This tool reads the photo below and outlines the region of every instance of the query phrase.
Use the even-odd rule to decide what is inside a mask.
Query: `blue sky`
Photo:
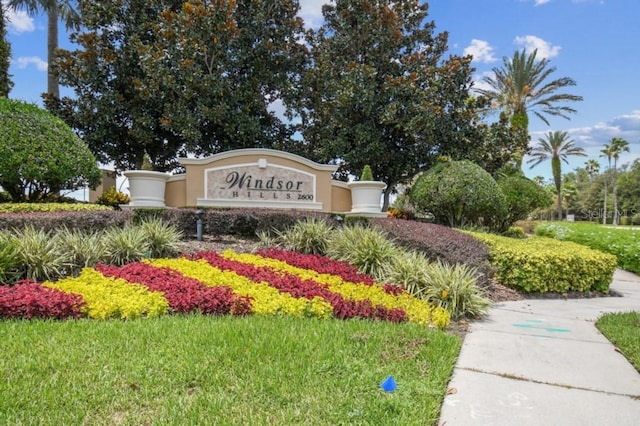
[[[570,93],[583,96],[585,101],[571,105],[579,111],[569,120],[551,118],[550,126],[533,116],[529,117],[533,145],[549,131],[568,131],[577,144],[585,149],[590,158],[600,160],[603,171],[606,159],[599,158],[600,149],[614,137],[622,137],[630,143],[630,153],[621,155],[621,165],[640,157],[640,49],[640,0],[434,0],[429,3],[429,19],[436,22],[436,32],[449,32],[449,53],[459,55],[470,54],[474,56],[475,78],[480,86],[482,76],[501,65],[503,56],[511,57],[516,50],[538,48],[538,56],[546,56],[557,70],[552,77],[572,77],[578,85],[567,89]],[[40,103],[40,93],[46,91],[46,20],[44,16],[29,17],[23,12],[11,13],[8,38],[12,46],[12,61],[10,70],[15,84],[10,97]],[[308,27],[316,27],[322,23],[321,8],[325,0],[300,0],[301,14]],[[550,163],[543,163],[530,171],[527,165],[524,170],[529,177],[539,175],[550,177]],[[583,165],[586,158],[578,158],[563,166],[564,173]],[[69,47],[61,24],[60,46]],[[71,92],[62,89],[63,95]]]

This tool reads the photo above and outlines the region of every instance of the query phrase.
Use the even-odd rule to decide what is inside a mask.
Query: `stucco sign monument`
[[[331,178],[338,166],[320,164],[294,154],[270,149],[242,149],[224,152],[205,158],[179,158],[186,172],[172,176],[158,172],[131,171],[124,174],[130,178],[129,186],[132,202],[126,207],[131,208],[166,207],[234,207],[313,210],[317,211],[374,216],[386,216],[380,209],[380,197],[385,184],[373,181],[361,181],[349,184]],[[139,185],[134,185],[131,179],[138,178],[139,173],[146,173],[143,178],[158,180],[158,185],[143,182]],[[366,187],[368,196],[364,199],[361,191],[356,193],[357,186],[375,184],[373,188]],[[143,189],[154,189],[154,195],[132,194]]]
[[[166,205],[170,207],[194,206],[231,207],[254,207],[314,210],[332,212],[349,212],[351,208],[351,193],[346,183],[333,180],[332,173],[336,171],[337,166],[320,164],[290,153],[268,149],[242,149],[220,153],[206,158],[196,159],[183,158],[179,160],[186,169],[186,173],[173,176],[168,180],[165,195]]]
[[[306,203],[316,201],[316,175],[279,165],[270,165],[266,159],[262,158],[255,164],[246,164],[208,169],[205,173],[207,196],[207,200],[246,201],[267,201],[293,203],[301,202]]]

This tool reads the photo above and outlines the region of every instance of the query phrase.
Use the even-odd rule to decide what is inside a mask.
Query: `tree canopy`
[[[62,120],[47,111],[41,109],[34,105],[5,98],[0,98],[0,186],[9,193],[14,201],[39,201],[62,190],[74,190],[87,185],[94,187],[98,184],[101,177],[95,158],[86,146]]]
[[[83,31],[73,33],[70,39],[80,45],[80,49],[63,53],[59,62],[61,82],[74,88],[76,96],[47,106],[66,119],[82,136],[102,162],[113,161],[118,169],[139,167],[144,153],[148,153],[157,171],[176,169],[178,156],[211,154],[235,148],[273,146],[293,132],[273,111],[275,105],[284,104],[304,60],[304,46],[297,42],[303,30],[302,22],[297,16],[298,2],[294,0],[263,1],[259,0],[224,0],[180,2],[166,0],[115,2],[97,2],[80,0],[78,6],[83,19]]]
[[[490,101],[492,107],[500,109],[502,113],[508,116],[513,126],[528,131],[529,119],[529,114],[532,113],[549,126],[548,116],[558,116],[566,119],[577,110],[565,104],[569,102],[577,102],[583,100],[581,96],[560,92],[567,87],[575,86],[576,82],[568,77],[552,79],[556,68],[549,65],[549,58],[537,59],[537,50],[528,53],[524,50],[514,52],[513,58],[504,57],[502,66],[493,68],[493,75],[485,76],[482,81],[490,87],[486,89],[478,89],[479,93]],[[521,167],[523,155],[528,152],[528,148],[514,152],[517,168]]]
[[[80,48],[59,53],[57,63],[61,83],[73,88],[76,96],[62,99],[47,98],[47,107],[65,120],[85,140],[100,162],[114,163],[118,170],[140,167],[145,152],[149,155],[156,170],[167,171],[179,167],[177,157],[191,155],[202,156],[237,148],[264,147],[289,150],[317,161],[339,163],[341,176],[358,175],[366,163],[371,165],[376,179],[386,183],[384,208],[397,184],[408,184],[417,173],[430,168],[438,158],[473,161],[493,174],[512,159],[512,152],[526,149],[529,136],[505,117],[490,125],[484,124],[479,112],[485,99],[471,97],[472,78],[471,57],[447,55],[447,33],[435,34],[435,23],[428,21],[428,5],[411,0],[339,0],[323,7],[324,23],[319,29],[304,31],[297,0],[225,0],[96,2],[81,0],[76,5],[84,26],[70,37]]]
[[[481,134],[473,124],[475,109],[468,92],[471,86],[471,57],[445,56],[447,49],[447,33],[434,34],[435,23],[427,20],[429,5],[411,0],[338,0],[333,4],[323,5],[324,25],[308,34],[312,61],[303,81],[302,126],[307,154],[319,161],[332,161],[340,165],[342,173],[358,175],[365,164],[372,164],[375,179],[387,182],[384,207],[388,206],[388,197],[396,185],[407,182],[420,171],[430,167],[438,155],[448,155],[450,151],[471,151]]]

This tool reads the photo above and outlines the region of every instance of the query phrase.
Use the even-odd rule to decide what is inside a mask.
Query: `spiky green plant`
[[[278,235],[267,230],[261,230],[256,232],[256,235],[258,238],[257,248],[261,248],[280,247],[280,241]]]
[[[60,249],[69,255],[73,273],[85,267],[91,267],[99,263],[107,260],[107,254],[105,245],[104,232],[87,232],[75,229],[69,229],[64,226],[57,234],[57,239]]]
[[[476,270],[466,265],[458,264],[453,265],[437,260],[426,270],[428,285],[422,294],[423,298],[449,311],[452,319],[457,319],[465,316],[470,317],[478,317],[484,315],[491,305],[491,301],[485,298],[481,289],[477,284],[478,275]]]
[[[163,223],[159,218],[144,219],[139,226],[144,235],[148,245],[149,256],[154,258],[163,257],[169,257],[178,253],[180,249],[180,244],[183,237],[183,234],[173,226]]]
[[[381,278],[384,265],[391,261],[398,252],[397,248],[392,241],[379,231],[360,225],[353,226],[345,226],[333,233],[329,241],[326,254],[329,257],[334,259],[348,262],[357,267],[361,272],[369,274],[377,278]]]
[[[400,250],[391,260],[382,267],[381,274],[381,281],[399,285],[406,289],[409,293],[417,297],[421,297],[429,283],[429,278],[426,271],[430,268],[430,263],[425,254],[421,252],[412,251],[408,252]]]
[[[18,247],[17,240],[8,233],[2,232],[0,235],[0,285],[11,284],[17,280],[19,276],[19,266]]]
[[[322,219],[316,218],[307,218],[309,219],[299,221],[293,226],[281,232],[276,231],[280,245],[286,249],[308,254],[318,254],[323,255],[326,253],[328,242],[334,230],[332,226]]]
[[[150,253],[149,244],[147,240],[147,235],[143,229],[139,226],[129,226],[122,228],[114,228],[106,231],[104,238],[108,262],[117,265],[122,265],[131,262],[138,261],[145,257],[149,257]]]
[[[65,275],[71,265],[71,260],[68,253],[60,249],[57,236],[51,232],[41,230],[37,230],[31,226],[28,226],[23,229],[13,231],[13,237],[17,243],[17,248],[18,260],[21,266],[23,277],[34,281],[53,280]]]

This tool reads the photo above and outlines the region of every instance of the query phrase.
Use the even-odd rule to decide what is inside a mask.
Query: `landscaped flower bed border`
[[[445,329],[451,319],[448,312],[410,295],[398,286],[375,283],[371,277],[359,273],[350,265],[320,257],[271,249],[261,254],[239,254],[228,250],[222,254],[207,252],[177,259],[156,259],[133,263],[119,267],[99,264],[95,269],[85,268],[78,277],[65,278],[56,282],[34,283],[20,283],[13,287],[6,287],[0,295],[0,317],[29,317],[76,318],[83,316],[102,319],[115,318],[129,319],[143,316],[150,317],[172,313],[198,312],[215,315],[241,315],[250,314],[306,316],[322,318],[332,317],[341,319],[356,318],[375,319],[396,322],[409,321]],[[30,301],[36,301],[43,291],[62,297],[70,308],[51,311],[29,307]],[[338,274],[328,273],[333,266]]]

